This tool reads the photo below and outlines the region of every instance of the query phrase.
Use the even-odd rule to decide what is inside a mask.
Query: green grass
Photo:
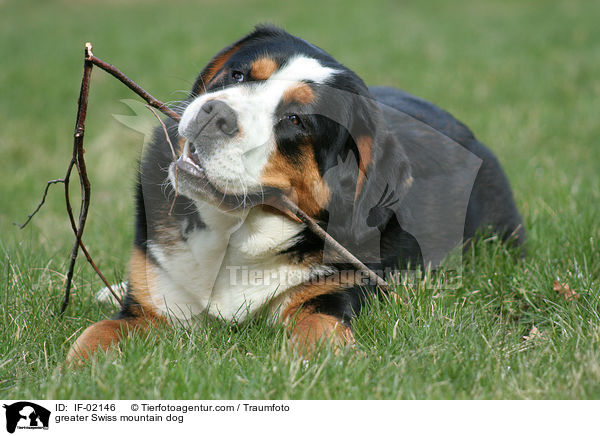
[[[600,125],[598,118],[600,55],[600,3],[583,0],[478,2],[364,3],[307,1],[291,3],[247,2],[163,2],[27,1],[0,1],[0,120],[0,197],[3,201],[0,216],[0,397],[17,398],[453,398],[600,398]],[[394,85],[435,102],[466,122],[498,155],[509,176],[529,234],[527,259],[519,261],[499,243],[478,243],[466,257],[463,286],[449,292],[433,280],[399,290],[403,301],[374,301],[353,325],[358,349],[337,356],[327,351],[305,364],[288,349],[285,331],[261,318],[240,326],[211,320],[127,340],[119,351],[77,371],[59,369],[74,335],[90,323],[110,316],[115,309],[94,301],[93,294],[102,285],[82,259],[77,264],[73,299],[64,317],[57,316],[72,238],[65,215],[60,185],[53,189],[42,211],[27,229],[19,231],[11,222],[21,221],[36,205],[46,180],[63,176],[70,153],[84,41],[93,41],[96,55],[116,65],[160,99],[170,101],[182,99],[198,71],[211,55],[259,22],[273,22],[321,46],[372,84]],[[120,101],[133,95],[116,81],[97,69],[93,77],[86,135],[87,159],[93,188],[92,207],[84,241],[111,282],[124,278],[133,231],[131,192],[142,136],[117,122],[111,114],[131,114]],[[554,280],[566,282],[582,296],[567,302],[551,289]],[[542,335],[525,341],[534,324]]]

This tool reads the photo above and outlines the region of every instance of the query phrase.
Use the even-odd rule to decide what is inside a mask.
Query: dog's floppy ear
[[[242,46],[254,40],[267,38],[285,34],[283,30],[274,26],[266,25],[259,25],[252,32],[235,42],[226,47],[216,54],[209,62],[202,71],[196,80],[191,91],[190,97],[195,97],[205,92],[212,82],[217,80],[225,64],[233,54],[237,52]]]
[[[347,154],[341,157],[338,167],[343,169],[337,171],[327,178],[331,191],[331,198],[328,208],[329,215],[328,232],[363,262],[380,262],[380,242],[382,229],[397,208],[412,183],[411,166],[402,146],[388,129],[381,110],[378,103],[370,97],[356,95],[353,100],[346,148]],[[326,249],[325,256],[331,251]]]

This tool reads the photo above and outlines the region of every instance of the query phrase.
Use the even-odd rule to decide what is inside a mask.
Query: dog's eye
[[[234,81],[237,82],[243,82],[245,77],[243,73],[240,71],[236,70],[232,70],[231,72],[231,76]]]
[[[289,114],[288,116],[287,114],[287,119],[293,124],[296,126],[300,127],[304,127],[303,126],[302,122],[299,116],[295,114]]]

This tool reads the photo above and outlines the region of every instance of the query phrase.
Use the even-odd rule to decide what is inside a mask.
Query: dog
[[[200,73],[181,109],[181,122],[167,121],[168,136],[158,127],[152,143],[142,155],[136,191],[135,234],[123,307],[113,319],[100,321],[87,328],[71,347],[67,361],[83,362],[99,349],[106,350],[132,331],[191,319],[202,314],[240,322],[263,310],[288,327],[291,342],[301,355],[310,355],[323,340],[338,348],[354,344],[351,323],[376,288],[330,245],[315,235],[295,213],[282,205],[280,196],[285,195],[356,257],[381,276],[406,268],[438,268],[453,249],[471,241],[481,231],[489,231],[520,246],[526,237],[509,183],[495,156],[463,124],[435,105],[395,88],[367,87],[358,75],[318,47],[273,26],[258,26],[249,34],[220,51]]]

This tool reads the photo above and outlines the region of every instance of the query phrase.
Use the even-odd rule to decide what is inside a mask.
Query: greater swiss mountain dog
[[[264,309],[289,328],[292,343],[301,354],[311,354],[322,339],[339,346],[352,345],[351,319],[359,313],[373,287],[277,200],[284,193],[359,259],[381,275],[408,267],[437,268],[454,248],[463,246],[482,228],[521,245],[526,236],[506,177],[494,155],[474,138],[469,129],[437,106],[396,89],[381,87],[370,88],[353,72],[320,48],[273,26],[258,26],[253,32],[220,51],[200,73],[182,109],[180,122],[166,121],[170,140],[178,156],[174,159],[167,136],[157,128],[152,145],[142,155],[136,194],[135,238],[123,308],[112,320],[103,320],[87,328],[71,348],[67,360],[81,362],[98,348],[105,349],[131,331],[153,325],[166,325],[202,314],[239,322]]]

